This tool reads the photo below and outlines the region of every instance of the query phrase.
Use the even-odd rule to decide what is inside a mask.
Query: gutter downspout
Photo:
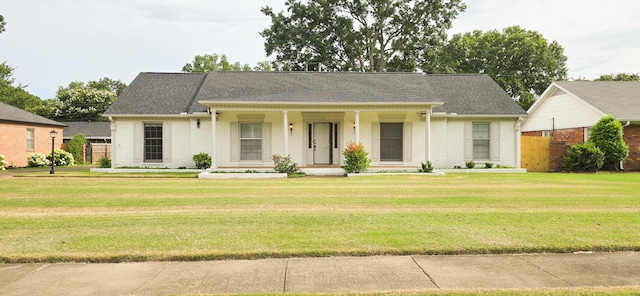
[[[624,160],[621,160],[619,164],[620,166],[620,170],[624,170],[624,164],[623,166]],[[630,125],[630,121],[627,121],[625,125],[622,126],[623,130],[623,134],[624,132],[624,128],[629,126]]]
[[[524,118],[520,117],[516,120],[515,126],[514,124],[515,136],[516,145],[515,158],[515,167],[517,168],[521,168],[521,123],[523,119]]]

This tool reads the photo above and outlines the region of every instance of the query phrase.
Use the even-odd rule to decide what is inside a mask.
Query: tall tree
[[[252,71],[252,68],[247,64],[241,65],[240,62],[230,63],[226,55],[225,54],[219,55],[215,53],[213,54],[196,55],[194,58],[194,61],[183,66],[182,72],[202,72],[225,71]]]
[[[13,74],[14,68],[11,67],[4,62],[0,64],[0,101],[5,103],[31,112],[43,104],[39,97],[31,94],[25,90],[26,86],[19,84],[14,86],[15,80]]]
[[[506,27],[501,33],[495,30],[485,32],[478,30],[468,33],[454,35],[445,47],[439,52],[437,61],[422,68],[427,73],[485,73],[489,75],[526,110],[531,106],[537,97],[554,81],[567,79],[566,57],[562,46],[555,41],[550,43],[538,32],[523,29],[518,26]]]
[[[428,60],[434,48],[440,46],[446,39],[446,32],[457,15],[467,8],[460,0],[310,0],[304,3],[300,0],[286,0],[286,12],[275,13],[272,8],[266,6],[261,11],[272,20],[271,26],[260,33],[265,39],[265,50],[268,55],[276,54],[274,65],[280,70],[379,71],[414,71]]]
[[[598,78],[594,80],[596,81],[640,81],[640,73],[619,73],[615,74],[608,74],[602,75]]]
[[[5,30],[6,22],[3,16],[1,14],[0,17],[0,33],[4,32]]]
[[[82,82],[72,82],[66,87],[59,87],[55,99],[45,101],[37,113],[48,118],[60,121],[104,121],[101,115],[116,99],[118,94],[127,86],[120,81],[110,79],[105,77],[97,81],[90,81],[86,84]]]

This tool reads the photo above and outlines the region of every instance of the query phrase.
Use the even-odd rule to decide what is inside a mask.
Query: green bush
[[[212,161],[212,157],[208,154],[204,152],[202,152],[192,156],[192,158],[196,164],[196,168],[201,169],[206,169],[211,167]]]
[[[589,138],[589,142],[593,142],[604,154],[604,161],[603,168],[608,169],[616,169],[620,162],[627,158],[629,150],[623,139],[623,128],[621,123],[616,120],[611,116],[605,116],[598,121],[590,131]]]
[[[86,139],[84,135],[85,134],[78,134],[68,142],[66,147],[67,151],[73,155],[74,159],[78,161],[79,162],[84,159],[84,146],[86,143]]]
[[[5,166],[8,164],[4,158],[4,155],[0,154],[0,170],[5,170]]]
[[[105,155],[100,158],[98,162],[100,168],[111,168],[111,159]]]
[[[578,144],[570,146],[567,150],[565,156],[563,163],[563,168],[568,171],[597,171],[604,165],[605,154],[591,142],[586,143]]]
[[[27,160],[28,160],[28,167],[40,167],[49,166],[50,164],[50,155],[48,159],[48,157],[42,153],[35,152],[30,156],[29,156]]]
[[[476,165],[474,161],[472,159],[471,161],[467,161],[465,164],[466,168],[471,169],[475,168],[475,164]]]
[[[493,168],[494,164],[491,162],[485,162],[485,167],[486,169],[490,169]]]
[[[285,157],[276,154],[272,156],[272,158],[275,166],[274,168],[276,172],[282,173],[286,173],[287,175],[291,175],[293,174],[298,170],[297,163],[293,162],[290,155],[288,155]]]
[[[426,164],[422,162],[421,163],[421,169],[418,169],[419,172],[429,173],[433,171],[434,168],[431,162],[432,161],[427,161],[427,163]]]
[[[344,163],[341,167],[348,173],[356,172],[357,173],[366,171],[369,168],[371,161],[368,156],[368,152],[366,152],[362,143],[357,144],[351,141],[347,145],[343,152],[344,159]]]
[[[55,166],[72,166],[76,163],[75,162],[73,155],[70,153],[61,149],[55,149],[54,152],[54,156]],[[47,159],[51,160],[51,154],[47,155]]]

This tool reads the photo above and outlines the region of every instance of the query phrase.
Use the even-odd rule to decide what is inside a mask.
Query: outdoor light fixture
[[[201,122],[199,118],[198,118],[196,122],[197,128],[200,128]]]
[[[291,123],[289,125],[289,129],[292,136],[293,127],[294,129],[293,123]]]
[[[50,133],[51,139],[52,137],[51,160],[51,167],[50,174],[54,174],[54,170],[55,162],[54,151],[55,147],[54,144],[56,135],[57,137],[57,133],[55,130],[51,130]]]
[[[354,121],[353,126],[354,132],[355,134],[356,128],[356,124]]]

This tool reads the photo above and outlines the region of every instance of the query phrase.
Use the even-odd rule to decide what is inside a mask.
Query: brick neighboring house
[[[551,147],[551,170],[561,170],[565,147],[584,142],[588,139],[589,131],[603,116],[610,115],[617,119],[624,126],[623,139],[629,147],[629,157],[623,164],[624,170],[640,170],[640,82],[622,81],[563,81],[552,83],[545,91],[537,102],[528,110],[529,116],[522,125],[522,136],[552,136]]]
[[[50,131],[55,130],[57,134],[54,144],[56,148],[61,148],[62,141],[63,129],[66,125],[0,102],[0,154],[4,155],[8,167],[25,167],[28,165],[27,158],[37,151],[46,155],[51,152],[51,140]]]

